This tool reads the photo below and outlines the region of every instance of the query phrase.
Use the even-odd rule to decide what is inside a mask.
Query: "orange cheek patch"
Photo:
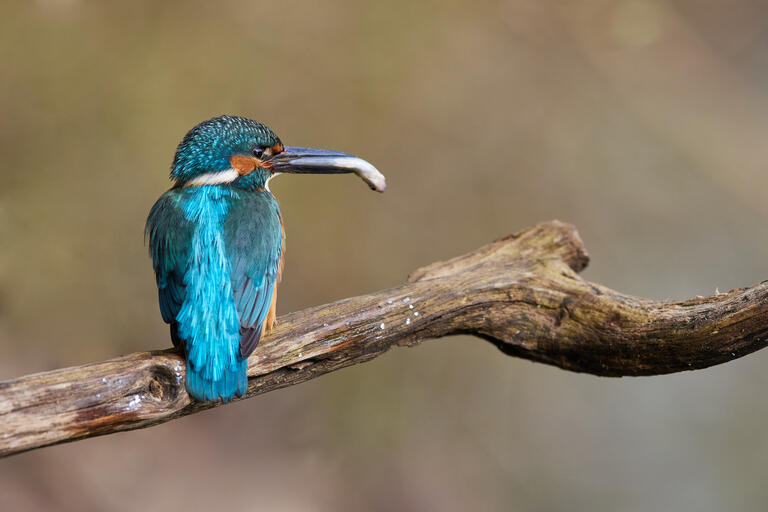
[[[230,157],[230,164],[233,169],[237,171],[241,176],[249,174],[259,166],[262,162],[257,158],[252,156],[242,155],[234,155]]]
[[[283,152],[284,148],[282,144],[279,143],[274,145],[271,148],[271,154],[274,155],[278,154],[282,152]]]

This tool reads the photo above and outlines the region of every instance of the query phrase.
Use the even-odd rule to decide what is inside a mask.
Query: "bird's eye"
[[[264,148],[258,147],[253,148],[252,152],[255,157],[261,159],[264,153]]]

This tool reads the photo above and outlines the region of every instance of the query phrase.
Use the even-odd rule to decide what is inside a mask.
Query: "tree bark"
[[[249,388],[246,398],[306,381],[335,370],[373,359],[395,345],[416,345],[424,340],[457,334],[470,334],[489,340],[506,354],[554,365],[567,370],[605,376],[655,375],[703,368],[733,360],[766,346],[768,338],[768,284],[764,282],[749,288],[683,301],[660,302],[629,296],[581,279],[577,273],[587,266],[588,258],[575,227],[557,221],[540,224],[448,261],[435,263],[413,272],[405,285],[285,315],[249,359]],[[31,375],[0,383],[0,457],[45,446],[105,434],[147,427],[220,405],[193,401],[184,390],[184,358],[170,350],[131,354],[111,360]]]

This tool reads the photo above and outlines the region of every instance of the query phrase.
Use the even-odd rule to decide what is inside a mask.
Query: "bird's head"
[[[279,173],[312,173],[323,174],[356,173],[373,189],[382,193],[386,187],[385,178],[375,167],[366,161],[349,154],[321,149],[284,146],[278,137],[266,126],[254,120],[233,116],[220,116],[200,123],[188,132],[177,149],[171,170],[171,177],[178,186],[187,187],[230,184],[247,188],[267,188],[268,180]]]

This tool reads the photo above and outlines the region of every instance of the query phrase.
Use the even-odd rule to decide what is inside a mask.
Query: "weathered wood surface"
[[[609,376],[661,374],[703,368],[732,360],[764,347],[768,338],[768,282],[710,297],[676,302],[660,302],[628,296],[582,279],[576,274],[589,263],[577,231],[570,225],[552,222],[541,224],[478,249],[470,254],[419,269],[402,286],[285,315],[271,334],[265,337],[249,361],[249,397],[312,379],[325,373],[372,359],[395,345],[414,345],[428,339],[455,334],[472,334],[493,342],[506,354],[554,365],[567,370]],[[184,389],[184,363],[180,356],[168,350],[128,355],[103,362],[36,374],[0,383],[0,456],[98,435],[146,427],[215,406],[191,401]]]

